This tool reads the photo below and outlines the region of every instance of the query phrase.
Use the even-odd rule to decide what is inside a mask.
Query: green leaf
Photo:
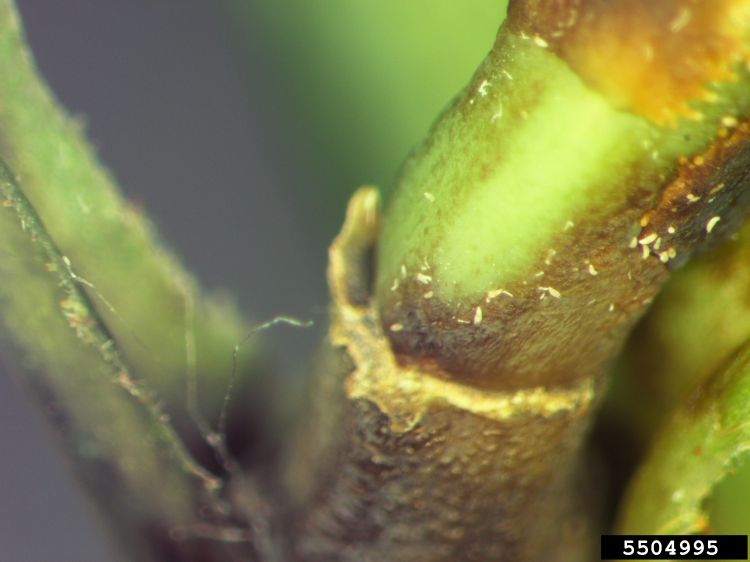
[[[36,210],[59,251],[67,258],[81,290],[88,294],[93,306],[117,341],[126,360],[173,411],[184,410],[186,379],[193,374],[200,380],[201,398],[209,412],[215,412],[220,405],[226,380],[232,368],[232,348],[247,334],[247,328],[234,310],[219,300],[201,294],[197,284],[159,240],[151,224],[136,207],[123,200],[108,172],[99,164],[78,123],[61,110],[35,68],[12,0],[0,0],[0,130],[0,155],[22,180],[24,193]],[[242,361],[240,373],[247,371],[247,364]]]
[[[610,394],[611,403],[634,428],[639,441],[646,442],[657,428],[684,399],[690,391],[717,371],[750,337],[750,302],[747,298],[750,282],[750,221],[736,235],[710,252],[697,257],[673,275],[647,315],[635,330],[624,353],[614,390]]]
[[[713,527],[705,503],[712,495],[716,487],[729,473],[737,468],[750,450],[750,343],[741,349],[726,367],[720,370],[710,381],[695,388],[674,413],[655,439],[622,504],[618,533],[658,533],[673,534],[703,532]],[[747,504],[741,505],[743,495],[728,497],[724,488],[717,504],[724,513],[738,507],[747,518]],[[745,498],[748,489],[743,485]],[[727,479],[727,486],[733,485]]]
[[[746,534],[750,528],[750,464],[748,456],[744,454],[738,459],[734,468],[728,471],[724,478],[713,488],[711,496],[706,505],[711,532],[718,534]]]
[[[148,531],[191,525],[198,521],[200,505],[211,506],[220,483],[200,468],[186,451],[147,384],[137,378],[123,360],[120,350],[70,271],[69,264],[50,238],[41,221],[0,160],[0,279],[0,331],[4,360],[13,359],[14,372],[35,392],[86,489],[99,505],[121,543],[140,560],[149,560]]]

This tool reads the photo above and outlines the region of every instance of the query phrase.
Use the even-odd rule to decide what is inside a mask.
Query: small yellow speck
[[[615,308],[615,304],[613,303],[611,303],[608,308],[609,312],[614,312]]]
[[[396,277],[393,281],[393,283],[390,289],[392,291],[396,291],[399,287],[399,279],[397,278]]]
[[[478,325],[482,323],[483,317],[483,312],[481,307],[477,305],[475,312],[473,320],[474,325]]]
[[[434,292],[432,291],[428,291],[423,295],[425,299],[429,299],[433,298],[434,294]]]
[[[377,216],[379,201],[379,193],[374,189],[370,189],[366,193],[362,201],[362,208],[365,212],[365,219],[367,223],[372,224],[375,222]],[[84,212],[88,213],[85,207],[88,207],[83,200],[79,198],[79,204],[83,207]]]
[[[638,243],[642,245],[648,245],[655,241],[657,239],[658,235],[654,232],[638,240]]]
[[[716,103],[719,98],[718,94],[709,90],[703,92],[702,99],[710,103]],[[705,116],[702,112],[698,112],[698,115],[695,116],[697,121],[702,121]]]
[[[713,216],[706,224],[706,231],[707,233],[711,233],[714,228],[719,221],[721,220],[721,216]]]
[[[668,233],[671,234],[675,234],[676,232],[676,228],[672,225],[670,225],[667,230]]]
[[[650,218],[649,216],[645,215],[640,219],[639,223],[642,228],[644,228],[649,224]]]
[[[435,201],[435,195],[430,192],[424,192],[423,196],[424,194],[425,199],[431,203]]]
[[[654,250],[659,250],[661,245],[662,240],[661,237],[657,237],[654,243]]]
[[[512,298],[513,294],[506,290],[502,289],[496,289],[487,291],[486,302],[489,302],[495,298],[501,295],[505,295]]]
[[[3,207],[5,208],[9,208],[13,207],[13,200],[9,199],[5,199],[3,202]]]
[[[667,253],[670,259],[674,259],[677,255],[677,252],[675,248],[674,247],[670,247],[667,251]]]
[[[559,299],[560,299],[562,295],[559,291],[552,287],[540,287],[537,289],[543,292],[543,296],[539,298],[543,298],[545,294],[548,294],[554,298]]]
[[[395,332],[399,332],[403,330],[404,328],[403,324],[399,323],[395,323],[390,325],[390,331]]]
[[[646,259],[648,258],[650,254],[650,250],[649,246],[645,245],[643,245],[642,248],[642,259]]]
[[[729,115],[722,117],[721,122],[721,123],[724,127],[731,128],[737,127],[738,123],[738,121],[736,117],[731,115]]]
[[[693,164],[696,166],[701,166],[705,164],[705,158],[701,155],[697,155],[693,160]]]
[[[692,18],[692,13],[689,7],[683,7],[678,13],[672,21],[669,26],[671,32],[676,33],[680,31],[686,27]]]
[[[654,51],[653,46],[649,44],[645,44],[643,48],[643,53],[645,60],[649,62],[653,61],[654,55]]]
[[[563,231],[564,230],[565,231],[571,230],[570,229],[574,228],[575,224],[573,221],[569,220],[565,223]]]
[[[629,247],[633,249],[637,247],[638,243],[638,241],[637,237],[634,237],[630,240]]]
[[[593,264],[589,264],[588,269],[590,275],[594,276],[598,275],[598,272]]]
[[[427,284],[431,283],[432,279],[432,277],[428,275],[422,273],[418,273],[416,276],[418,282],[419,282],[426,285]]]
[[[698,201],[702,198],[699,196],[697,196],[692,193],[688,193],[686,196],[686,200],[687,199],[689,203],[693,203]]]
[[[400,268],[400,273],[402,278],[405,278],[407,275],[407,271],[406,266],[402,264]]]
[[[662,263],[666,263],[670,260],[669,252],[665,251],[658,254],[659,259]]]
[[[543,38],[539,36],[535,36],[532,41],[538,46],[542,48],[547,48],[549,45],[547,41]]]
[[[543,271],[539,271],[534,274],[534,277],[539,278],[544,276],[545,274],[545,272]]]

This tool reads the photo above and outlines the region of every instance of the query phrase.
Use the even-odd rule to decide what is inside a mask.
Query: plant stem
[[[750,143],[749,2],[728,0],[697,8],[695,19],[685,18],[686,2],[547,2],[513,1],[494,48],[469,85],[436,124],[426,142],[405,165],[380,231],[371,190],[355,195],[341,236],[331,249],[329,279],[334,299],[328,357],[321,367],[316,414],[290,470],[297,508],[294,557],[301,560],[538,560],[592,559],[590,508],[576,484],[591,477],[585,464],[584,437],[606,382],[605,375],[628,333],[676,266],[738,228],[750,206]],[[659,94],[653,99],[641,93],[647,80]],[[607,64],[623,59],[622,71],[608,71]],[[636,9],[637,27],[629,26],[628,9]],[[377,243],[375,271],[366,264]],[[679,54],[685,50],[694,54],[686,64]]]
[[[192,461],[148,385],[137,378],[123,360],[117,345],[70,271],[69,262],[59,252],[32,207],[21,192],[4,164],[0,161],[0,194],[4,203],[0,213],[0,303],[4,359],[9,360],[20,378],[34,391],[86,490],[95,502],[124,551],[137,560],[162,560],[181,551],[208,552],[196,531],[205,527],[223,531],[232,527],[219,494],[221,482]],[[220,540],[215,548],[227,550]],[[183,542],[174,540],[175,535],[185,537]]]
[[[549,555],[548,547],[556,543],[559,560],[588,559],[593,545],[587,541],[586,498],[573,483],[577,460],[568,453],[581,439],[596,390],[588,384],[562,391],[536,389],[527,393],[485,392],[430,377],[426,372],[397,366],[371,307],[367,290],[368,261],[377,232],[376,192],[364,189],[353,197],[344,230],[331,248],[329,278],[333,293],[333,323],[319,373],[319,386],[314,390],[315,402],[288,478],[299,511],[288,536],[297,537],[291,559],[304,560],[530,560]],[[540,511],[566,524],[553,530],[538,516]]]

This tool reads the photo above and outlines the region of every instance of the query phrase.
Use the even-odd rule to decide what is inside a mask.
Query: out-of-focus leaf
[[[703,532],[711,529],[712,525],[705,503],[710,497],[718,483],[739,466],[750,450],[750,344],[744,346],[727,365],[706,383],[700,385],[688,395],[655,439],[622,504],[618,532],[627,533],[656,533],[673,534]],[[727,498],[727,489],[723,489],[713,513],[730,513],[734,510],[747,516],[746,504],[741,506],[741,496]],[[726,486],[733,486],[732,480],[726,480]]]
[[[184,407],[186,379],[192,372],[202,380],[202,401],[216,412],[222,399],[224,384],[231,370],[232,348],[248,333],[236,312],[224,304],[204,297],[191,277],[160,243],[150,223],[138,210],[123,200],[112,179],[99,162],[83,136],[80,126],[60,109],[34,65],[12,0],[0,0],[0,155],[22,180],[23,191],[39,215],[56,246],[69,261],[70,271],[119,343],[126,360],[154,389],[172,412]]]
[[[710,529],[713,533],[722,534],[747,534],[750,527],[750,463],[746,455],[738,461],[736,469],[729,471],[723,481],[719,482],[712,492],[712,495],[706,506],[709,517]]]
[[[692,261],[671,279],[647,316],[635,332],[626,351],[626,368],[620,377],[632,379],[619,386],[629,386],[631,393],[641,395],[627,414],[634,422],[650,420],[643,430],[649,434],[686,395],[689,391],[719,368],[737,348],[750,338],[750,222],[738,234],[718,248]]]
[[[189,456],[148,387],[138,380],[123,361],[117,345],[79,287],[64,258],[58,251],[35,212],[18,188],[4,164],[0,161],[0,315],[0,337],[4,364],[12,364],[16,373],[43,404],[55,434],[60,439],[84,486],[99,506],[111,529],[130,554],[141,560],[153,560],[149,533],[166,535],[169,528],[192,525],[198,521],[200,508],[210,506],[219,482],[206,474]]]

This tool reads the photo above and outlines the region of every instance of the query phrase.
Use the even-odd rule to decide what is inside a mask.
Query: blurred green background
[[[262,30],[262,43],[272,48],[266,55],[280,73],[274,86],[292,110],[282,121],[292,143],[304,142],[303,152],[314,159],[312,166],[317,176],[327,185],[309,187],[318,199],[324,191],[335,198],[336,205],[325,205],[327,212],[334,212],[334,221],[340,217],[341,203],[355,186],[365,183],[375,184],[387,191],[404,157],[425,135],[438,114],[468,81],[477,65],[490,50],[498,27],[504,17],[507,1],[468,0],[460,3],[449,0],[372,1],[330,0],[300,3],[292,8],[281,3],[234,0],[231,5],[236,34],[249,57],[255,56],[258,39],[246,36],[248,21]]]

